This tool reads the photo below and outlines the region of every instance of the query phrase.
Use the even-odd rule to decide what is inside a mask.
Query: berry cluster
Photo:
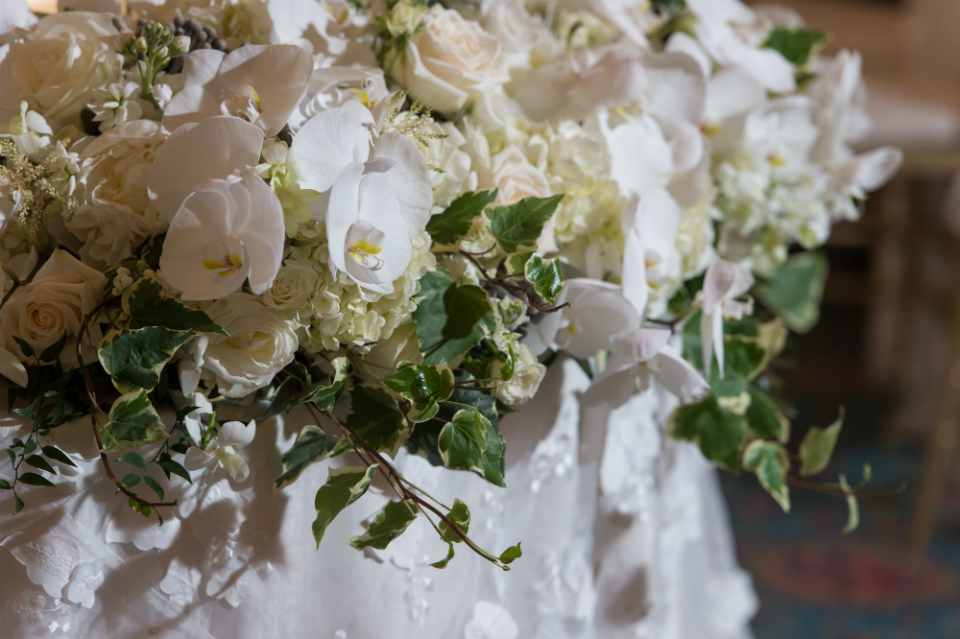
[[[214,29],[208,26],[204,27],[192,19],[186,19],[176,16],[169,28],[175,36],[186,36],[190,38],[190,44],[189,51],[194,51],[200,49],[214,49],[227,53],[228,49],[225,41],[219,37]],[[169,73],[178,73],[182,70],[184,57],[180,57],[172,60],[165,72]],[[138,21],[138,31],[140,26]]]

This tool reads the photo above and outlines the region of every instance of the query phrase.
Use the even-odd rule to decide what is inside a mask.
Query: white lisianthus
[[[52,131],[44,117],[35,111],[29,109],[26,101],[21,101],[19,108],[20,115],[12,117],[7,125],[0,129],[0,135],[11,138],[18,149],[30,159],[38,162],[42,160],[50,146]]]
[[[520,406],[530,400],[536,393],[546,373],[546,367],[538,362],[536,356],[530,348],[523,344],[517,344],[516,359],[513,375],[510,379],[505,381],[501,380],[494,382],[494,396],[509,406]],[[496,359],[491,365],[489,373],[490,378],[497,378],[504,363]]]
[[[184,467],[188,470],[192,471],[206,468],[217,472],[224,472],[237,482],[244,482],[249,475],[249,466],[245,459],[236,452],[253,442],[256,432],[256,421],[254,420],[245,425],[241,422],[235,421],[227,422],[221,425],[216,436],[212,438],[204,450],[195,446],[190,448],[187,452],[184,459]]]
[[[455,11],[435,5],[423,16],[424,28],[410,37],[409,45],[393,67],[392,74],[398,82],[410,91],[412,96],[432,106],[439,112],[450,113],[457,111],[483,92],[493,90],[509,80],[506,57],[502,55],[500,42],[474,21],[465,19]]]
[[[66,367],[77,366],[76,344],[84,318],[95,309],[101,300],[106,281],[101,273],[88,267],[65,251],[58,248],[37,272],[32,281],[15,290],[0,309],[0,323],[5,341],[0,347],[23,358],[22,353],[14,337],[21,339],[31,346],[37,354],[56,343],[66,332],[67,341],[60,359]],[[96,360],[96,347],[102,338],[97,322],[91,322],[81,348],[85,360]]]
[[[237,293],[204,307],[204,311],[230,335],[208,334],[196,338],[187,346],[187,354],[181,362],[181,382],[185,396],[193,393],[201,379],[215,382],[223,395],[232,398],[241,398],[271,383],[275,374],[292,361],[298,344],[296,335],[287,321],[274,309],[266,307],[258,298],[244,293]]]
[[[99,123],[99,131],[104,132],[122,125],[127,122],[139,119],[144,114],[139,101],[135,96],[140,90],[140,86],[132,81],[124,84],[114,83],[102,88],[93,89],[93,102],[88,105],[95,115],[93,121]]]
[[[122,58],[118,51],[121,37],[108,14],[72,11],[46,16],[36,24],[28,37],[11,43],[7,61],[13,65],[13,85],[4,87],[3,95],[0,99],[0,108],[13,111],[10,102],[24,100],[44,115],[57,129],[69,123],[79,123],[79,112],[90,102],[94,89],[115,81],[121,72]]]
[[[307,260],[287,260],[278,272],[271,288],[262,294],[263,303],[267,306],[282,312],[295,311],[305,304],[314,294],[319,276]]]

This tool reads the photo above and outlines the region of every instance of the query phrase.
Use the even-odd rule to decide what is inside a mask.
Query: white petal
[[[696,59],[684,53],[664,53],[651,56],[644,61],[647,83],[646,91],[649,96],[648,111],[662,121],[683,122],[695,125],[699,124],[703,116],[706,98],[707,80]]]
[[[26,387],[28,383],[28,376],[24,366],[15,355],[5,348],[0,347],[0,374],[9,379],[21,387]]]
[[[260,294],[271,287],[282,262],[285,237],[285,231],[283,209],[273,190],[261,179],[250,174],[242,179],[240,183],[231,184],[230,190],[238,206],[238,212],[242,215],[233,234],[244,244],[250,259],[249,283],[253,294]]]
[[[220,449],[217,453],[216,458],[220,466],[225,469],[232,479],[237,482],[242,482],[246,480],[249,475],[249,465],[241,456],[228,450]]]
[[[162,218],[171,221],[185,198],[201,184],[210,179],[224,179],[244,173],[246,167],[257,165],[263,141],[262,131],[255,126],[238,118],[227,116],[217,116],[195,125],[189,124],[177,129],[158,150],[148,178],[148,192]]]
[[[361,286],[384,293],[393,292],[392,283],[404,273],[412,257],[412,244],[406,222],[400,213],[397,199],[393,191],[395,183],[385,174],[374,174],[362,177],[359,189],[359,220],[370,224],[383,234],[384,238],[380,253],[375,256],[381,264],[377,270],[366,269],[356,260],[349,256],[345,256],[346,270]]]
[[[297,173],[303,187],[322,192],[331,188],[343,168],[352,162],[366,162],[369,158],[374,132],[373,116],[368,109],[358,102],[351,101],[340,107],[322,112],[304,124],[295,138],[291,151],[298,164]]]
[[[191,447],[185,455],[183,466],[189,471],[199,470],[210,466],[216,459],[213,453],[217,450],[216,442],[211,442],[206,451],[202,450],[198,447]]]
[[[709,82],[706,105],[706,117],[709,122],[716,123],[738,114],[744,113],[766,100],[767,94],[763,86],[741,68],[734,67],[720,70]]]
[[[684,359],[668,351],[662,351],[657,357],[657,376],[661,384],[669,391],[680,398],[681,402],[688,403],[700,400],[710,391],[710,386],[702,376]]]
[[[200,86],[205,86],[215,79],[226,54],[218,50],[212,49],[199,49],[188,54],[184,61],[182,73],[185,87]]]
[[[238,421],[230,421],[220,426],[217,437],[218,442],[222,446],[230,446],[236,449],[241,449],[252,442],[256,433],[256,421],[254,420],[245,425]]]
[[[854,180],[859,187],[868,192],[874,191],[884,185],[899,169],[903,161],[903,154],[901,150],[894,147],[883,147],[858,156],[854,160],[856,170]]]
[[[606,118],[601,118],[601,127],[609,149],[611,165],[611,176],[625,193],[642,193],[651,186],[664,185],[675,169],[672,149],[661,127],[655,119],[649,116],[640,116],[612,128],[606,127]]]
[[[341,270],[346,270],[345,255],[347,235],[351,227],[359,218],[359,188],[365,166],[359,162],[353,162],[346,165],[340,173],[332,187],[325,217],[331,266]]]
[[[215,97],[215,93],[203,86],[190,86],[183,89],[176,94],[165,107],[162,123],[167,130],[174,130],[187,124],[198,123],[207,118],[213,117],[221,114],[220,106]]]
[[[432,202],[432,191],[428,167],[425,159],[417,144],[405,136],[395,133],[387,133],[377,140],[373,150],[372,158],[383,158],[392,160],[396,163],[387,173],[393,186],[393,191],[400,207],[400,211],[412,235],[424,230],[429,219]]]
[[[617,286],[602,281],[583,278],[569,280],[566,284],[569,289],[565,299],[571,305],[562,311],[564,321],[569,325],[560,328],[557,334],[556,341],[559,346],[576,357],[586,358],[595,355],[598,351],[610,348],[613,338],[625,332],[639,328],[640,320],[639,314],[633,306],[624,296]]]

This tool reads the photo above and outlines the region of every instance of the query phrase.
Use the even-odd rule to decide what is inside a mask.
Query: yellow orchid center
[[[782,167],[786,165],[786,159],[781,156],[777,155],[770,155],[768,159],[769,164],[774,167]]]
[[[370,98],[368,94],[365,90],[357,88],[349,88],[348,90],[356,94],[359,102],[369,109],[372,109],[374,105]]]
[[[228,253],[218,258],[205,258],[203,261],[204,266],[211,271],[215,271],[221,277],[234,275],[242,269],[243,265],[243,258],[234,253]]]

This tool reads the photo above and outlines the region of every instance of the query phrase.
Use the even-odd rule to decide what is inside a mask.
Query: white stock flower
[[[456,11],[435,4],[423,17],[424,28],[410,37],[408,46],[394,65],[392,74],[399,83],[410,91],[412,96],[444,113],[455,112],[480,95],[502,85],[509,80],[506,59],[502,54],[500,42],[481,27],[479,23],[464,18]]]
[[[122,125],[127,122],[139,119],[142,115],[143,111],[138,100],[135,96],[140,90],[140,86],[132,81],[124,84],[114,83],[102,88],[93,89],[93,102],[88,105],[95,115],[93,121],[99,123],[99,131],[104,132]]]
[[[118,53],[120,36],[107,14],[72,11],[45,16],[37,23],[25,39],[11,43],[6,63],[12,64],[12,77],[3,79],[4,89],[0,98],[0,109],[14,111],[19,100],[25,100],[58,129],[69,123],[79,124],[79,113],[90,101],[94,89],[115,81],[121,70],[123,57]]]
[[[538,362],[537,357],[526,344],[517,344],[516,360],[513,375],[510,379],[505,381],[499,380],[494,382],[494,396],[509,406],[519,406],[524,404],[535,395],[546,372],[546,367]],[[496,359],[490,366],[489,377],[498,378],[503,362]]]
[[[237,483],[245,481],[249,475],[249,466],[245,459],[236,452],[253,442],[256,432],[256,421],[254,420],[245,425],[241,422],[232,421],[222,424],[216,434],[204,449],[195,446],[190,448],[185,455],[184,466],[187,470],[214,469],[221,472],[225,472]]]
[[[415,143],[399,133],[387,133],[374,139],[374,122],[369,110],[356,102],[348,102],[344,106],[326,111],[307,122],[301,129],[291,150],[298,165],[297,174],[304,187],[327,194],[316,201],[314,217],[325,221],[330,250],[329,263],[332,272],[344,271],[363,288],[382,293],[394,292],[393,283],[408,267],[412,254],[412,236],[422,231],[429,220],[432,196],[426,160]]]
[[[62,196],[67,197],[72,196],[77,187],[77,180],[80,173],[80,167],[81,159],[78,153],[67,149],[61,141],[57,141],[51,154],[57,157],[52,163],[53,170],[49,178],[57,192]]]
[[[101,302],[105,280],[101,273],[84,265],[64,250],[56,249],[30,282],[16,289],[0,309],[0,333],[6,341],[0,346],[17,355],[22,352],[13,337],[20,338],[30,345],[37,354],[55,343],[66,333],[68,338],[60,359],[66,367],[77,366],[76,344],[83,320]],[[83,342],[84,360],[96,359],[96,347],[102,337],[97,322],[92,322]]]
[[[718,364],[720,377],[724,376],[724,351],[723,318],[728,316],[739,320],[752,312],[753,305],[752,300],[741,301],[737,299],[747,294],[754,284],[754,279],[748,268],[742,265],[716,258],[707,269],[702,289],[697,295],[702,311],[700,329],[704,370],[709,374],[714,352]]]
[[[285,235],[282,209],[275,195],[262,179],[249,175],[238,181],[211,180],[188,196],[171,222],[164,241],[160,264],[162,274],[172,286],[181,291],[183,300],[208,300],[222,298],[238,290],[247,279],[253,294],[261,294],[271,286],[280,267]]]
[[[7,125],[0,129],[0,136],[11,138],[19,150],[30,159],[37,162],[43,159],[50,147],[52,131],[44,117],[35,111],[29,109],[26,101],[21,101],[19,107],[20,115],[12,117]]]
[[[304,96],[313,67],[311,57],[302,49],[294,45],[250,45],[239,48],[228,54],[212,49],[194,51],[187,56],[183,68],[184,88],[171,99],[164,112],[163,124],[171,130],[187,123],[198,122],[210,117],[220,115],[236,116],[259,127],[266,136],[273,136],[281,130]]]
[[[187,346],[187,353],[180,365],[180,376],[184,394],[191,395],[201,379],[214,381],[223,395],[232,398],[242,398],[259,389],[268,386],[279,371],[293,360],[298,344],[296,335],[287,321],[274,309],[265,307],[258,298],[244,293],[236,293],[205,307],[204,310],[211,319],[221,325],[230,337],[218,334],[202,334]]]

